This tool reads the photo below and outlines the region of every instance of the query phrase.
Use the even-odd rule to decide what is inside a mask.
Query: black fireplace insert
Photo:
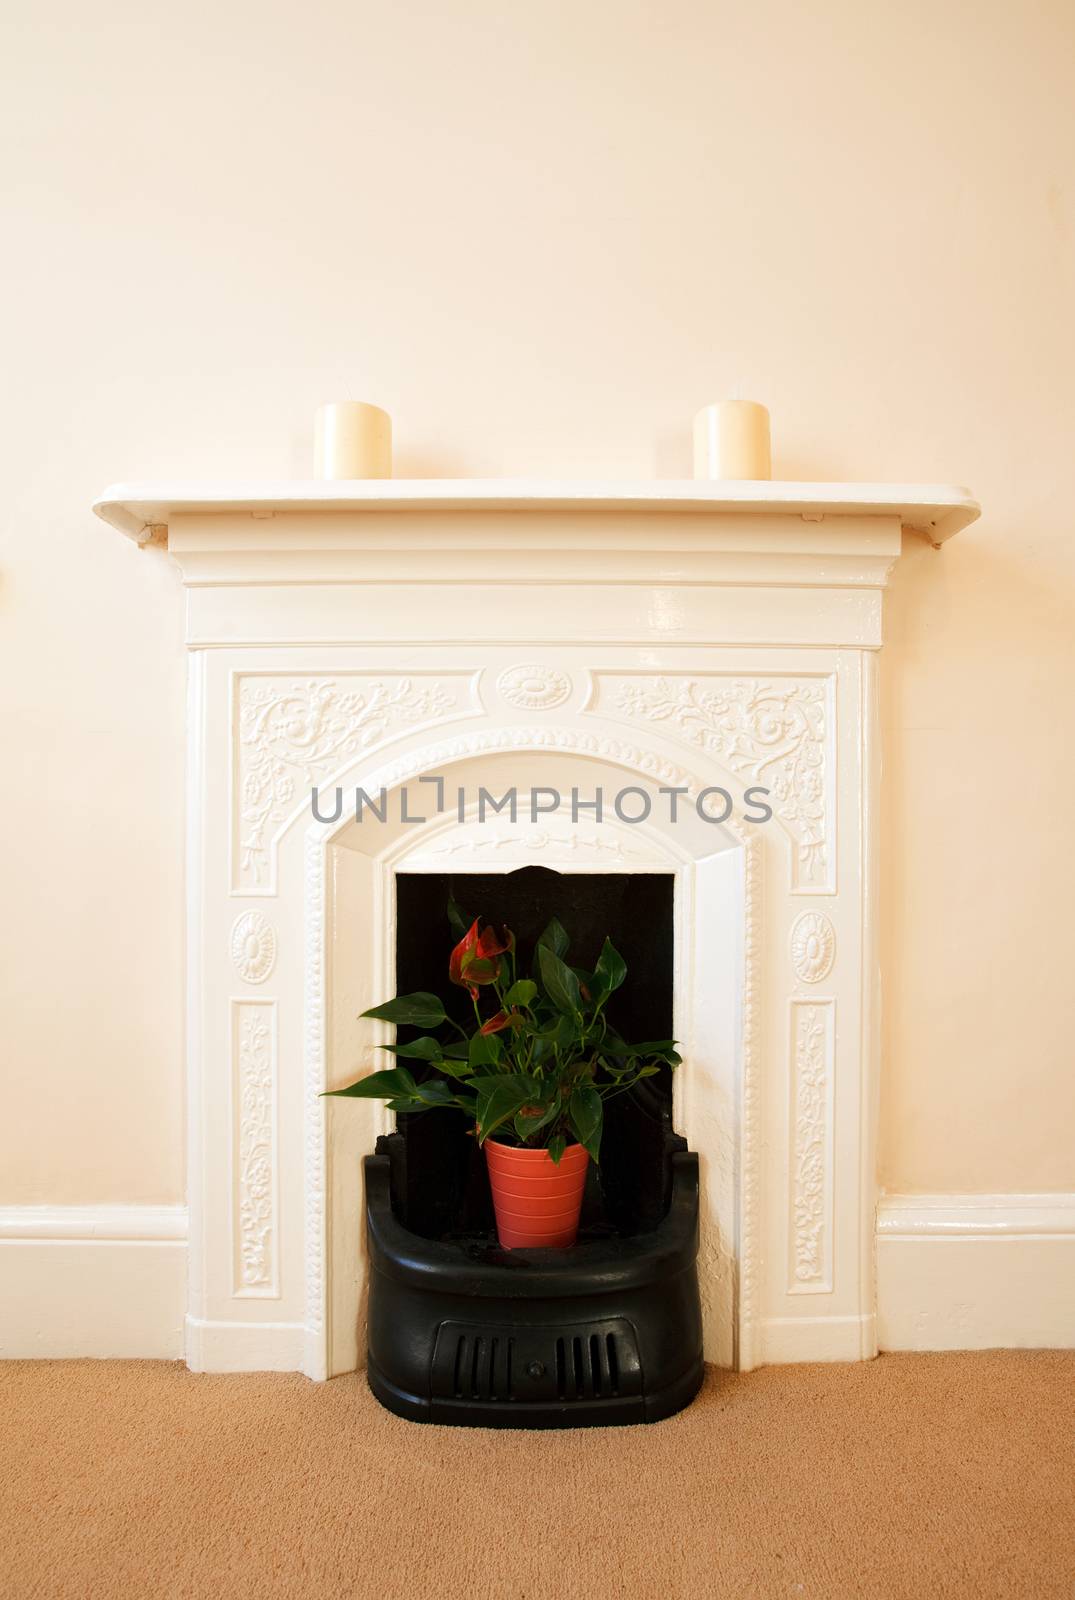
[[[671,1070],[666,1070],[607,1103],[600,1165],[589,1172],[578,1241],[570,1250],[504,1250],[497,1242],[484,1160],[465,1116],[448,1108],[400,1116],[399,1129],[364,1160],[369,1263],[368,1380],[385,1407],[412,1420],[489,1426],[552,1427],[656,1421],[684,1407],[702,1379],[702,1335],[697,1276],[698,1160],[671,1127]],[[607,933],[625,958],[629,977],[609,1017],[628,1038],[666,1038],[672,1035],[674,877],[663,873],[564,874],[532,866],[510,874],[397,874],[397,993],[433,990],[467,1022],[469,1003],[465,990],[447,994],[448,906],[513,929],[524,960],[551,916],[557,916],[572,937],[570,959],[591,966]]]

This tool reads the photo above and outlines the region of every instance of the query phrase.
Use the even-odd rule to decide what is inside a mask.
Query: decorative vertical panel
[[[761,1249],[761,1190],[760,1151],[764,1118],[762,1102],[760,1065],[762,1058],[761,1021],[762,938],[761,911],[763,898],[762,869],[764,858],[760,841],[756,835],[746,839],[744,851],[744,948],[742,1026],[742,1066],[740,1148],[739,1308],[736,1364],[740,1370],[751,1371],[759,1358],[759,1260]]]
[[[304,1004],[305,1054],[304,1082],[304,1225],[307,1349],[304,1369],[307,1376],[319,1380],[329,1376],[327,1333],[328,1266],[326,1236],[329,1176],[326,1145],[325,1102],[320,1096],[326,1087],[326,969],[328,961],[329,924],[326,919],[326,884],[327,862],[325,841],[311,834],[305,841],[304,886],[305,916],[305,975]]]
[[[277,1009],[275,1000],[243,1000],[232,1001],[234,1293],[238,1296],[278,1297],[279,1291],[278,1155],[277,1151]]]
[[[793,1000],[791,1004],[790,1206],[789,1293],[831,1292],[833,1281],[833,1123],[835,1048],[835,1002],[831,1000]]]

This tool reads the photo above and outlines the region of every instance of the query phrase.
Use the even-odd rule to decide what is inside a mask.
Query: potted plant
[[[500,1243],[505,1247],[571,1245],[575,1240],[588,1163],[599,1160],[604,1101],[680,1060],[671,1040],[628,1044],[607,1019],[606,1004],[625,979],[626,965],[607,937],[592,971],[568,965],[569,936],[554,918],[536,942],[531,976],[518,976],[515,937],[509,930],[482,926],[475,918],[449,956],[449,981],[469,991],[475,1019],[466,1029],[449,1017],[439,996],[425,992],[403,995],[366,1011],[361,1015],[423,1030],[412,1042],[383,1045],[397,1063],[329,1094],[386,1100],[395,1112],[410,1114],[438,1106],[459,1108],[474,1120],[478,1142],[485,1150]]]

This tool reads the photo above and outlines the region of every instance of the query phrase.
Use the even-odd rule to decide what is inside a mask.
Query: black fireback
[[[673,875],[666,873],[563,874],[533,865],[508,874],[397,874],[396,992],[431,991],[443,997],[450,1014],[464,1026],[474,1021],[470,995],[448,983],[448,954],[457,937],[446,914],[451,901],[468,917],[510,927],[517,937],[519,973],[528,972],[536,939],[554,915],[572,938],[568,958],[574,965],[593,967],[606,934],[627,962],[627,983],[608,1005],[609,1019],[632,1042],[672,1037],[673,987]],[[627,1237],[654,1229],[668,1211],[671,1195],[671,1151],[686,1147],[671,1131],[671,1073],[667,1069],[630,1092],[608,1100],[600,1173],[591,1174],[579,1237],[616,1233]],[[493,1222],[483,1161],[466,1118],[456,1111],[435,1110],[398,1117],[402,1138],[392,1165],[392,1205],[404,1227],[431,1240],[489,1233]]]

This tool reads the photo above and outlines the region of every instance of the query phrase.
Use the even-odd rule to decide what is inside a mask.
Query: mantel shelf
[[[148,542],[155,528],[166,527],[174,516],[230,513],[375,512],[484,511],[545,512],[549,511],[721,515],[798,515],[813,521],[825,517],[899,517],[902,526],[920,532],[938,546],[977,519],[981,509],[965,488],[934,484],[838,483],[781,481],[615,480],[575,480],[506,479],[324,480],[239,481],[210,483],[136,482],[111,485],[94,504],[96,515],[138,543]]]

